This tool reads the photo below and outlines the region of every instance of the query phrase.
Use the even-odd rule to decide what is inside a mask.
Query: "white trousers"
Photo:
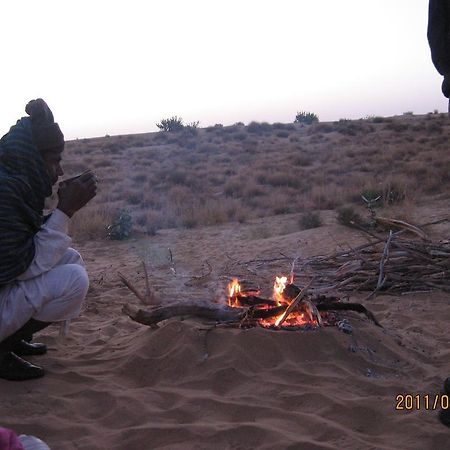
[[[14,281],[0,289],[0,342],[22,327],[30,318],[46,322],[53,322],[69,320],[79,315],[83,301],[87,294],[89,283],[84,263],[79,253],[72,248],[68,248],[59,261],[53,268],[36,277],[21,281]]]

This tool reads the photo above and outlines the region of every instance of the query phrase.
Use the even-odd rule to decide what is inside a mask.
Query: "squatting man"
[[[32,342],[33,334],[53,323],[72,319],[78,316],[88,289],[88,278],[83,261],[79,253],[70,247],[71,240],[67,233],[70,218],[96,195],[97,180],[93,172],[89,170],[78,176],[59,183],[57,208],[48,216],[43,216],[45,199],[52,194],[52,187],[64,173],[61,164],[64,147],[64,137],[50,109],[42,99],[29,101],[25,109],[28,116],[20,119],[0,141],[0,378],[11,380],[25,380],[44,376],[44,369],[21,358],[26,355],[40,355],[46,352],[46,345]]]

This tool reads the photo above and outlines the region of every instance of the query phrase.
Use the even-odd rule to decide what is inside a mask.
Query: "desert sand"
[[[225,303],[227,281],[233,276],[261,287],[268,297],[276,275],[288,275],[293,257],[305,258],[355,247],[368,239],[366,234],[337,223],[339,208],[349,205],[368,219],[361,196],[381,196],[379,214],[420,224],[448,217],[450,123],[444,114],[408,115],[391,118],[372,117],[311,125],[252,123],[168,132],[68,141],[63,164],[68,177],[92,167],[100,179],[98,196],[72,219],[73,246],[83,254],[90,277],[90,287],[81,316],[72,322],[69,335],[62,340],[56,325],[36,336],[49,345],[48,355],[29,359],[47,369],[43,379],[19,383],[0,380],[0,423],[20,433],[37,435],[55,450],[238,449],[450,449],[450,431],[437,421],[437,411],[422,409],[396,410],[397,394],[439,395],[443,380],[450,375],[450,294],[438,291],[394,296],[381,293],[366,301],[367,293],[337,292],[340,297],[364,303],[384,326],[379,328],[359,313],[342,313],[352,326],[353,334],[345,334],[333,326],[314,331],[216,328],[192,319],[170,319],[154,329],[134,322],[121,311],[124,304],[139,306],[139,300],[118,280],[118,270],[144,290],[143,259],[148,265],[151,284],[164,301],[198,300]],[[110,224],[118,208],[128,208],[134,221],[131,237],[121,242],[105,239],[105,225]],[[432,241],[450,238],[449,222],[426,228]],[[208,277],[198,278],[207,262],[213,270]],[[237,264],[254,259],[274,260],[266,263]],[[387,230],[377,230],[378,235],[387,237]]]
[[[353,327],[353,334],[347,335],[332,327],[306,332],[273,331],[262,329],[213,329],[197,321],[170,319],[155,330],[133,322],[120,311],[124,303],[138,304],[138,300],[117,280],[118,269],[143,288],[143,276],[140,262],[145,248],[150,262],[152,284],[169,299],[220,299],[229,261],[225,253],[242,260],[290,253],[301,248],[305,255],[320,254],[339,248],[338,244],[355,244],[363,239],[362,234],[333,223],[332,214],[328,214],[323,227],[274,237],[251,239],[252,232],[261,222],[186,230],[167,230],[153,237],[142,236],[125,242],[91,242],[74,244],[85,257],[92,281],[83,315],[72,323],[69,336],[62,343],[56,328],[42,333],[42,338],[49,346],[49,354],[32,360],[44,365],[48,373],[43,379],[21,383],[1,381],[2,424],[19,432],[38,435],[54,449],[248,449],[252,448],[343,449],[448,449],[449,430],[438,423],[435,410],[399,411],[395,409],[397,393],[439,393],[443,377],[450,375],[448,336],[450,316],[448,295],[440,292],[396,297],[381,295],[366,303],[383,325],[382,330],[354,312],[346,314]],[[201,262],[206,259],[214,266],[210,278],[194,286],[188,276],[201,273]],[[290,267],[272,263],[262,270],[261,280],[271,281],[269,274],[286,272]],[[294,218],[290,215],[263,219],[271,228],[284,228]],[[171,247],[176,275],[171,272],[166,255],[166,247]]]

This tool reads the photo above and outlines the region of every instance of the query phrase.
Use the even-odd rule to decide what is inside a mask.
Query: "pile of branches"
[[[241,262],[235,262],[253,273],[255,269],[259,272],[267,263],[279,262],[283,260],[293,260],[297,268],[290,273],[298,280],[299,278],[306,282],[313,277],[315,280],[310,292],[321,293],[331,291],[370,291],[369,298],[381,291],[385,293],[396,294],[403,294],[415,292],[428,292],[434,290],[441,290],[450,293],[450,241],[431,242],[419,228],[406,224],[408,227],[396,232],[390,231],[386,239],[360,227],[360,229],[369,235],[369,242],[354,248],[325,256],[318,256],[302,259],[285,256],[279,258]],[[405,231],[415,231],[416,238],[404,238]]]
[[[376,240],[345,252],[338,253],[324,257],[313,257],[303,263],[313,270],[320,272],[321,284],[314,286],[319,289],[336,289],[348,291],[372,291],[372,295],[379,291],[395,294],[439,289],[450,293],[450,242],[433,243],[402,238],[390,232],[385,243]]]

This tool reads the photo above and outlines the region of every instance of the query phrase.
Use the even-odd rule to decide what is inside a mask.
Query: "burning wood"
[[[302,290],[292,283],[287,284],[287,277],[277,277],[274,286],[273,299],[266,299],[258,296],[259,291],[244,291],[236,278],[228,285],[228,305],[219,305],[206,302],[181,302],[164,305],[155,305],[146,310],[137,309],[125,304],[123,311],[133,320],[146,325],[154,327],[161,321],[174,317],[192,317],[209,320],[219,324],[243,327],[261,326],[266,328],[279,329],[289,329],[314,328],[324,325],[334,325],[334,321],[327,317],[323,319],[319,311],[350,310],[365,313],[367,317],[379,325],[374,316],[361,305],[340,303],[335,297],[328,298],[322,295],[318,304],[305,297],[312,282],[311,280]],[[139,292],[124,276],[120,275],[121,281],[142,301],[142,296]]]
[[[402,231],[390,232],[387,241],[373,233],[364,229],[374,240],[358,247],[328,256],[320,256],[301,260],[302,280],[308,280],[302,290],[294,284],[295,266],[299,258],[293,260],[290,277],[276,277],[271,298],[260,297],[260,290],[243,288],[236,278],[228,286],[227,305],[216,305],[206,302],[174,303],[163,306],[158,303],[149,285],[145,264],[144,269],[146,277],[146,294],[141,294],[123,275],[119,275],[124,284],[145,304],[152,306],[147,310],[138,310],[126,305],[123,310],[135,321],[152,326],[171,317],[187,316],[211,320],[220,324],[243,327],[260,326],[275,329],[296,329],[334,325],[337,319],[332,315],[340,311],[353,311],[363,314],[377,326],[381,326],[372,313],[359,303],[342,302],[336,297],[323,295],[324,292],[344,290],[357,291],[366,290],[373,291],[366,299],[381,291],[389,293],[404,293],[434,289],[439,289],[450,292],[450,241],[435,243],[427,240],[420,228],[398,221],[382,218],[386,224],[401,226]],[[256,273],[249,266],[255,264],[260,266],[291,259],[287,257],[239,262],[227,255],[236,265],[244,266],[249,272]],[[406,230],[415,233],[423,241],[409,240],[401,236]]]

